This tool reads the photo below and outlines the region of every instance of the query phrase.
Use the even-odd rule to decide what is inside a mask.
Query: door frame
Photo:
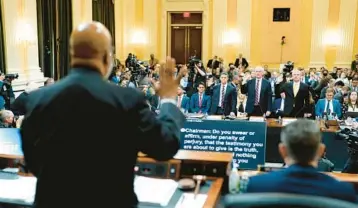
[[[213,42],[212,38],[209,34],[210,29],[209,20],[211,15],[209,11],[210,4],[209,0],[193,1],[186,1],[184,2],[180,0],[161,0],[161,35],[162,43],[160,47],[160,55],[161,55],[160,59],[165,60],[166,56],[169,55],[168,44],[171,44],[168,41],[168,28],[169,22],[168,20],[169,12],[200,12],[203,14],[202,19],[203,17],[202,25],[203,30],[202,45],[202,61],[206,63],[209,57],[211,57],[211,52],[212,48],[208,46],[212,46],[212,42]]]
[[[202,28],[201,41],[202,39],[201,55],[203,60],[203,41],[204,36],[203,25],[203,21],[202,19],[202,24],[171,24],[171,14],[179,13],[183,13],[184,12],[180,12],[176,11],[177,12],[168,12],[167,25],[167,36],[168,34],[167,43],[167,53],[170,57],[171,55],[171,37],[172,27],[179,26],[190,27],[188,26],[200,27]],[[203,15],[204,15],[202,11],[201,11],[190,12],[192,13],[200,13]]]
[[[202,41],[201,48],[201,59],[203,60],[204,55],[203,54],[203,40],[204,36],[203,25],[203,19],[201,24],[171,24],[171,15],[173,14],[182,13],[184,12],[168,12],[167,32],[168,36],[167,41],[167,54],[170,56],[172,56],[171,52],[172,31],[172,27],[178,26],[179,27],[201,27],[202,32],[201,33],[201,43]],[[193,13],[201,13],[203,16],[203,12],[199,11],[195,11],[197,12],[190,12]],[[191,54],[187,54],[187,57],[184,59],[186,60]]]

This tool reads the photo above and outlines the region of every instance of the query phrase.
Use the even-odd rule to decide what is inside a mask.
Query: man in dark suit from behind
[[[172,158],[177,152],[179,148],[179,133],[184,121],[184,117],[180,110],[176,107],[175,98],[181,74],[174,80],[175,61],[168,58],[167,63],[162,65],[160,86],[158,92],[161,97],[161,109],[158,119],[150,110],[143,93],[135,89],[129,88],[121,88],[106,81],[111,71],[113,62],[111,56],[111,35],[105,26],[97,22],[91,22],[82,24],[75,28],[70,37],[71,71],[68,76],[54,84],[34,92],[29,95],[27,107],[28,111],[21,128],[22,146],[26,163],[29,169],[37,178],[37,184],[34,208],[50,208],[65,207],[69,208],[88,207],[137,207],[137,199],[133,185],[135,175],[134,169],[139,151],[157,160],[166,160]]]
[[[309,110],[310,101],[309,92],[309,86],[301,81],[302,79],[301,75],[301,71],[294,69],[292,72],[292,80],[294,81],[286,83],[282,88],[282,92],[285,93],[284,114],[285,116],[292,117],[304,117],[305,112],[306,113],[310,113]]]
[[[318,162],[322,155],[325,147],[321,142],[321,133],[318,124],[314,121],[304,119],[300,119],[284,127],[281,133],[281,142],[279,145],[279,151],[288,167],[283,170],[255,176],[250,178],[246,191],[251,193],[256,192],[256,193],[271,192],[290,193],[321,196],[339,199],[352,202],[357,202],[356,194],[352,184],[341,182],[317,170]]]
[[[255,70],[256,76],[255,78],[248,81],[241,86],[241,93],[246,94],[247,94],[247,100],[246,111],[249,115],[250,116],[260,116],[264,115],[266,116],[270,116],[272,108],[272,90],[271,85],[269,81],[263,78],[263,74],[264,70],[262,67],[256,67]]]

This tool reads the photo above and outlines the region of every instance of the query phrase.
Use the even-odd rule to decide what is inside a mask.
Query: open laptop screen
[[[19,129],[15,128],[0,128],[0,158],[19,159],[23,158],[23,154],[21,146],[21,138],[20,134]]]

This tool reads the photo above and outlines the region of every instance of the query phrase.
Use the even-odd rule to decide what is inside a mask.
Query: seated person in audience
[[[29,93],[39,88],[39,86],[37,83],[33,82],[29,82],[26,86],[25,91],[20,94],[14,101],[11,105],[10,107],[12,112],[16,115],[25,115],[26,113],[26,106],[27,100]]]
[[[322,136],[319,125],[314,121],[305,119],[301,119],[287,125],[282,129],[281,136],[281,142],[279,145],[279,151],[288,167],[280,171],[276,171],[265,174],[250,177],[248,184],[246,188],[246,192],[253,193],[268,193],[266,192],[290,193],[328,197],[353,202],[357,202],[357,197],[353,185],[339,181],[317,170],[318,161],[324,151],[324,144],[321,143],[321,138]]]
[[[347,112],[358,112],[358,106],[357,97],[358,93],[357,91],[354,91],[350,92],[348,99],[347,107]]]
[[[284,114],[285,98],[285,94],[284,92],[280,93],[281,97],[282,98],[279,98],[275,99],[274,104],[273,102],[273,107],[272,111],[276,117],[283,116]]]
[[[210,96],[206,95],[205,94],[205,84],[203,83],[199,83],[197,88],[198,92],[192,95],[190,101],[190,111],[188,112],[195,113],[199,113],[204,114],[208,113],[210,108],[211,100]]]
[[[118,85],[120,81],[121,77],[121,70],[119,68],[113,67],[113,72],[112,70],[111,74],[108,79],[110,82],[115,84]]]
[[[0,112],[0,128],[13,128],[15,126],[14,123],[14,115],[12,111],[8,110],[3,110],[1,111]]]
[[[339,90],[338,91],[334,96],[334,99],[340,100],[338,101],[342,104],[344,103],[343,101],[345,96],[348,96],[348,94],[350,90],[348,86],[344,86]]]
[[[332,88],[328,88],[326,91],[326,98],[324,99],[319,99],[315,107],[315,115],[321,117],[321,118],[325,116],[323,115],[333,116],[334,113],[338,118],[341,118],[342,115],[341,110],[341,105],[338,100],[333,99],[334,93],[334,89]]]
[[[247,98],[245,94],[239,93],[238,95],[237,102],[238,100],[237,105],[237,109],[239,113],[243,113],[247,112],[244,110],[246,110]]]
[[[185,91],[184,90],[180,85],[178,88],[176,102],[177,100],[177,107],[183,111],[186,112],[188,112],[189,108],[190,99],[184,94]]]

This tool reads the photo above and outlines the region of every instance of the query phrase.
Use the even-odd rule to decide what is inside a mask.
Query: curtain
[[[70,60],[69,45],[69,41],[72,30],[72,0],[57,0],[57,24],[58,22],[57,40],[58,52],[57,50],[58,59],[57,57],[58,63],[58,71],[55,77],[56,78],[58,79],[63,77],[66,76],[70,68]]]
[[[112,36],[112,44],[115,45],[115,22],[114,9],[114,5],[113,0],[92,0],[92,17],[94,21],[96,21],[100,22],[106,26],[109,30]]]
[[[55,1],[51,0],[37,0],[36,3],[37,3],[38,33],[38,41],[39,61],[39,65],[45,77],[49,77],[54,78],[56,73],[56,31],[56,12]]]
[[[6,51],[5,49],[4,32],[4,27],[3,25],[4,23],[2,11],[2,5],[0,2],[0,71],[6,73],[6,60],[5,55]]]

